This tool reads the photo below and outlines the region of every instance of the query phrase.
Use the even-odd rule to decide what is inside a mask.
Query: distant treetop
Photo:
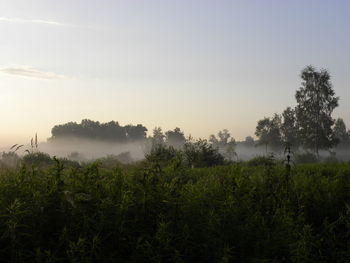
[[[105,123],[101,123],[97,121],[93,121],[88,119],[83,119],[80,124],[75,122],[70,122],[63,124],[54,126],[51,131],[52,136],[50,139],[51,141],[59,139],[70,138],[76,138],[98,140],[110,141],[117,142],[125,142],[136,141],[141,140],[146,138],[147,128],[140,124],[135,126],[130,124],[125,126],[121,126],[118,122],[112,121]]]

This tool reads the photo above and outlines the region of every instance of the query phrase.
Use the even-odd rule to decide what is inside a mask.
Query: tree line
[[[121,126],[118,122],[112,121],[105,123],[100,123],[100,122],[87,119],[83,119],[80,123],[73,122],[69,122],[65,124],[60,125],[56,125],[51,129],[52,137],[48,140],[53,141],[69,138],[80,138],[87,139],[108,141],[119,142],[119,143],[137,141],[145,139],[146,137],[147,128],[141,124],[133,125],[129,124],[125,126]]]
[[[339,97],[336,97],[330,78],[329,72],[326,69],[318,70],[311,66],[307,66],[301,72],[301,86],[296,92],[295,97],[297,105],[293,108],[288,106],[281,114],[275,114],[271,117],[266,117],[258,121],[255,134],[258,138],[258,144],[266,146],[266,152],[268,148],[273,151],[278,151],[287,145],[291,146],[296,149],[301,147],[306,150],[312,152],[318,156],[320,150],[341,149],[346,149],[350,147],[350,133],[346,128],[345,122],[341,118],[335,119],[331,117],[334,110],[339,104]]]
[[[301,72],[301,86],[295,93],[296,107],[288,107],[280,114],[275,113],[272,117],[265,117],[258,121],[255,132],[257,140],[250,136],[241,142],[237,142],[226,129],[219,131],[217,135],[210,135],[208,143],[228,160],[233,160],[237,157],[235,149],[238,144],[247,147],[264,146],[267,150],[277,152],[283,150],[287,145],[295,149],[304,149],[318,156],[320,150],[341,149],[350,149],[350,134],[342,118],[334,119],[331,114],[339,104],[339,98],[335,94],[328,71],[324,69],[318,70],[312,66],[307,66]],[[151,136],[147,137],[147,128],[141,124],[134,125],[130,124],[123,126],[114,120],[106,123],[84,119],[81,123],[71,122],[53,127],[51,141],[68,138],[80,138],[115,142],[122,143],[140,141],[145,143],[148,153],[153,148],[159,146],[170,146],[176,149],[181,149],[187,141],[192,141],[191,135],[187,139],[183,131],[177,127],[164,133],[160,127],[155,127]]]

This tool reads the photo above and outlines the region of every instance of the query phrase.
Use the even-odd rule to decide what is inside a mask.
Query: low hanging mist
[[[66,158],[77,161],[88,161],[101,158],[108,156],[113,156],[122,162],[130,162],[142,160],[148,154],[156,147],[170,147],[180,151],[186,143],[198,141],[191,137],[185,136],[184,132],[179,128],[163,132],[160,127],[155,127],[152,132],[152,136],[147,136],[148,129],[141,124],[121,126],[118,122],[114,121],[103,123],[96,121],[85,119],[79,123],[71,122],[65,124],[57,125],[52,128],[52,136],[45,142],[41,142],[36,146],[34,141],[33,151],[38,151],[62,158]],[[207,141],[209,145],[216,149],[228,160],[247,160],[257,156],[265,154],[265,148],[256,144],[252,137],[248,136],[245,141],[240,142],[236,142],[227,129],[224,129],[216,135],[211,135]],[[26,154],[25,150],[32,147],[30,143],[17,151],[18,155]]]
[[[265,117],[257,122],[255,133],[256,139],[248,135],[244,141],[236,141],[228,130],[224,129],[206,139],[195,139],[186,135],[180,128],[163,132],[159,126],[154,128],[151,136],[147,136],[148,129],[141,124],[134,125],[130,124],[123,126],[115,121],[103,123],[87,119],[83,120],[79,123],[71,122],[54,126],[51,131],[52,136],[45,142],[38,144],[37,134],[28,145],[13,145],[9,152],[13,154],[28,154],[36,152],[43,152],[53,156],[70,159],[76,161],[88,161],[109,156],[125,163],[141,160],[152,154],[159,157],[172,158],[179,154],[186,155],[188,160],[199,157],[207,161],[211,158],[232,162],[239,161],[244,161],[261,156],[268,156],[278,159],[283,159],[286,150],[291,151],[297,162],[338,161],[350,161],[350,134],[342,118],[335,119],[331,116],[335,108],[339,106],[339,98],[335,95],[328,71],[324,69],[318,70],[312,66],[307,66],[301,72],[301,87],[295,92],[296,106],[289,106],[280,114],[276,113],[271,117]]]

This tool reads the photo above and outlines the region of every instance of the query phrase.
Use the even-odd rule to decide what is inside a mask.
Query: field
[[[113,165],[103,162],[81,165],[53,158],[51,165],[23,165],[16,168],[2,167],[0,171],[0,262],[350,262],[350,163],[297,165],[289,172],[283,164],[254,166],[244,163],[201,168],[186,167],[175,161],[160,164],[156,162],[145,161],[128,165]]]

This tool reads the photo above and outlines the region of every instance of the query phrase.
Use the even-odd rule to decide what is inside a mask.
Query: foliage
[[[339,142],[337,146],[337,149],[346,149],[350,148],[350,133],[348,130],[347,132],[346,126],[343,120],[344,119],[338,118],[335,122],[335,124],[333,130],[335,139]]]
[[[68,159],[79,162],[86,161],[86,160],[85,156],[81,153],[74,151],[75,152],[71,152],[67,157]]]
[[[33,152],[27,154],[23,157],[23,161],[25,164],[39,166],[47,166],[52,164],[52,161],[51,156],[43,152]]]
[[[271,118],[265,118],[258,121],[255,134],[258,138],[258,144],[265,145],[267,153],[268,145],[272,151],[276,151],[280,150],[282,145],[291,145],[295,150],[301,146],[306,150],[312,150],[319,158],[319,151],[331,149],[340,143],[338,149],[344,150],[350,148],[350,133],[346,131],[345,125],[342,119],[335,121],[332,117],[332,113],[338,105],[339,97],[336,97],[330,79],[330,75],[328,71],[323,69],[318,72],[313,66],[308,66],[301,71],[302,86],[297,90],[295,95],[297,106],[293,109],[289,107],[280,115],[276,114]]]
[[[163,144],[159,144],[151,149],[151,152],[145,156],[145,159],[150,162],[161,163],[167,163],[177,157],[180,153],[180,151],[175,149],[174,147],[165,145]]]
[[[335,97],[335,93],[330,82],[330,73],[326,70],[322,70],[318,71],[310,65],[301,71],[302,86],[296,93],[295,97],[297,102],[296,111],[297,120],[299,131],[299,137],[304,148],[307,149],[313,150],[318,157],[319,149],[329,149],[337,144],[332,128],[334,120],[331,116],[332,112],[338,105],[339,98]]]
[[[18,167],[20,164],[20,158],[16,152],[11,151],[9,152],[3,152],[1,158],[1,162],[0,162],[2,167],[13,167],[11,168]]]
[[[116,165],[121,164],[125,164],[132,163],[133,161],[132,156],[131,158],[130,152],[123,152],[117,155],[107,155],[106,157],[100,158],[96,161],[100,162],[103,167],[112,168],[116,167]]]
[[[216,149],[210,144],[205,140],[200,139],[194,142],[190,141],[186,142],[183,148],[183,152],[186,164],[191,167],[208,167],[212,166],[221,165],[224,163],[224,156],[219,153],[218,149]]]
[[[0,252],[3,262],[235,262],[349,262],[350,208],[350,164],[332,164],[302,165],[293,168],[290,179],[286,183],[284,166],[274,165],[269,169],[259,166],[250,167],[239,164],[194,169],[171,165],[156,169],[151,166],[138,164],[110,169],[102,168],[98,162],[79,168],[62,166],[61,162],[55,158],[50,169],[33,169],[25,166],[19,169],[0,170]]]
[[[163,132],[162,131],[161,127],[156,127],[153,129],[152,144],[152,149],[155,148],[157,148],[165,145],[165,136]]]
[[[159,144],[153,147],[150,153],[146,155],[146,161],[157,164],[162,166],[176,162],[180,164],[184,165],[188,167],[207,167],[224,164],[224,157],[217,151],[219,150],[215,148],[205,140],[200,139],[195,141],[187,140],[182,149],[175,149],[174,147],[163,144]]]
[[[271,118],[265,118],[261,120],[259,120],[257,125],[255,134],[258,138],[258,145],[265,145],[266,149],[266,153],[269,145],[271,150],[276,151],[281,150],[282,148],[282,141],[280,128],[281,124],[281,117],[277,114],[276,114]]]
[[[237,145],[235,140],[231,135],[227,129],[223,130],[218,132],[217,137],[218,135],[218,139],[215,135],[210,135],[209,141],[212,145],[214,148],[218,150],[220,154],[222,154],[225,159],[229,161],[233,161],[234,158],[238,156],[235,150],[236,146]]]
[[[282,116],[282,122],[280,128],[282,137],[282,141],[286,144],[292,145],[296,149],[299,145],[298,131],[297,122],[295,111],[290,107],[288,107],[283,111]]]
[[[267,167],[274,166],[276,164],[276,160],[273,157],[273,155],[269,156],[258,156],[253,158],[246,162],[246,165],[252,167],[259,167],[263,166]]]
[[[75,122],[71,122],[64,124],[54,126],[51,131],[52,135],[49,141],[56,141],[61,139],[70,138],[76,138],[98,140],[110,141],[122,143],[123,142],[135,141],[144,140],[146,137],[147,128],[140,124],[135,126],[131,125],[121,126],[118,122],[112,121],[105,123],[101,123],[97,121],[93,121],[88,119],[83,119],[80,124]]]
[[[170,130],[165,133],[165,143],[169,146],[171,146],[177,149],[181,149],[183,146],[186,140],[186,139],[183,132],[182,132],[180,128],[176,127],[173,131]]]
[[[255,141],[253,137],[249,136],[247,136],[243,142],[242,142],[244,146],[250,148],[255,147]]]
[[[338,160],[335,153],[331,152],[330,151],[330,155],[324,158],[323,161],[325,163],[336,163],[340,161]]]
[[[316,163],[318,162],[318,158],[314,153],[308,152],[304,152],[306,153],[298,153],[294,155],[294,159],[296,163],[299,163],[303,164],[308,163]]]

